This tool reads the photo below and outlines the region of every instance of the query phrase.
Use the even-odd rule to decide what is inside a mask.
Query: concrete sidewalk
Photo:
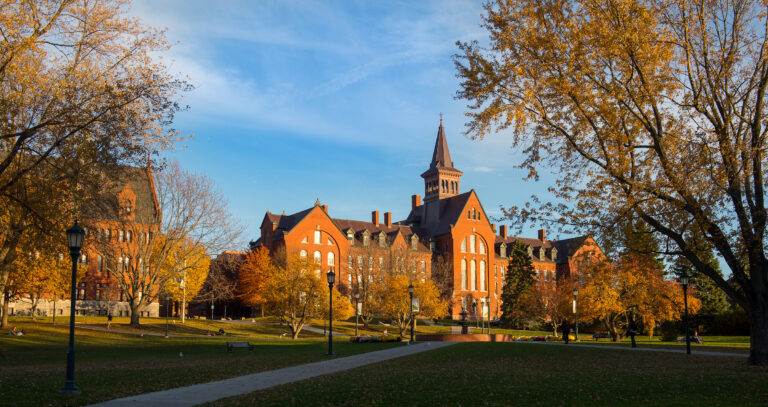
[[[200,384],[122,398],[93,405],[91,407],[159,406],[171,406],[175,407],[192,406],[225,398],[246,394],[280,385],[347,370],[374,363],[453,345],[455,343],[431,343],[427,342],[414,345],[405,345],[389,349],[361,354],[340,358],[332,358],[328,360],[247,375],[219,381]]]

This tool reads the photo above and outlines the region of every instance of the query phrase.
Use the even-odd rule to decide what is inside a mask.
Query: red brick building
[[[424,199],[419,195],[411,195],[411,212],[404,220],[393,222],[390,212],[386,212],[381,223],[378,211],[373,211],[371,221],[346,220],[331,217],[328,208],[317,201],[313,207],[291,215],[266,213],[261,224],[261,238],[255,243],[289,255],[298,255],[313,258],[318,266],[317,272],[324,273],[333,268],[342,287],[353,287],[366,279],[373,279],[376,273],[387,270],[408,271],[420,279],[432,278],[432,268],[440,257],[446,260],[450,268],[448,276],[452,294],[451,315],[456,319],[464,308],[471,314],[482,312],[494,318],[500,316],[499,302],[508,260],[506,248],[518,239],[527,245],[540,280],[554,283],[556,277],[576,272],[575,256],[598,247],[591,237],[586,236],[556,241],[546,240],[545,230],[540,230],[537,240],[507,236],[507,225],[501,226],[498,235],[494,224],[490,222],[475,190],[461,193],[460,180],[463,173],[455,167],[451,159],[444,128],[441,120],[432,158],[428,168],[421,176],[424,180]]]

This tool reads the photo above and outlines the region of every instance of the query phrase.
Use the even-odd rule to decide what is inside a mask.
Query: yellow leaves
[[[265,300],[265,288],[267,277],[273,272],[274,266],[269,255],[269,251],[266,247],[262,246],[253,251],[249,251],[246,255],[245,260],[238,271],[238,285],[239,297],[245,304],[252,305],[263,303]]]
[[[174,301],[181,301],[184,297],[188,300],[194,297],[200,290],[205,282],[210,266],[210,258],[202,245],[193,243],[187,240],[179,243],[167,256],[162,265],[162,280],[166,282],[163,287],[163,291],[171,296]],[[155,244],[157,248],[161,244]],[[162,239],[161,236],[156,239]]]

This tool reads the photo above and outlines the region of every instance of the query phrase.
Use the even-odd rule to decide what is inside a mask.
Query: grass
[[[608,405],[637,406],[761,406],[768,405],[768,368],[748,366],[745,358],[731,357],[690,356],[677,354],[572,347],[568,346],[512,343],[464,343],[436,350],[274,388],[207,404],[222,407],[243,406],[328,405],[349,406],[424,405],[466,405],[585,406]]]
[[[59,395],[57,390],[64,384],[68,327],[65,319],[57,318],[57,326],[48,323],[32,322],[22,319],[11,319],[10,324],[28,332],[25,336],[0,335],[0,406],[83,405],[130,395],[194,384],[326,359],[327,342],[321,338],[295,341],[277,338],[248,340],[257,347],[252,351],[242,350],[227,352],[225,346],[228,337],[170,337],[131,334],[83,329],[76,329],[76,365],[75,382],[82,392],[81,396],[71,397]],[[339,357],[386,348],[400,344],[354,344],[341,341],[334,344],[334,351]],[[243,336],[273,328],[257,328],[258,324],[250,323],[241,328],[230,328]],[[189,333],[198,333],[202,329],[218,325],[195,325],[200,321],[190,322]],[[150,332],[158,329],[150,318],[141,319]]]

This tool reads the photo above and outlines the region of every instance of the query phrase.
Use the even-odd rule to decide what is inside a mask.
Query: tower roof
[[[453,170],[453,163],[450,157],[450,154],[441,117],[431,164],[430,162],[430,169],[448,168]]]

